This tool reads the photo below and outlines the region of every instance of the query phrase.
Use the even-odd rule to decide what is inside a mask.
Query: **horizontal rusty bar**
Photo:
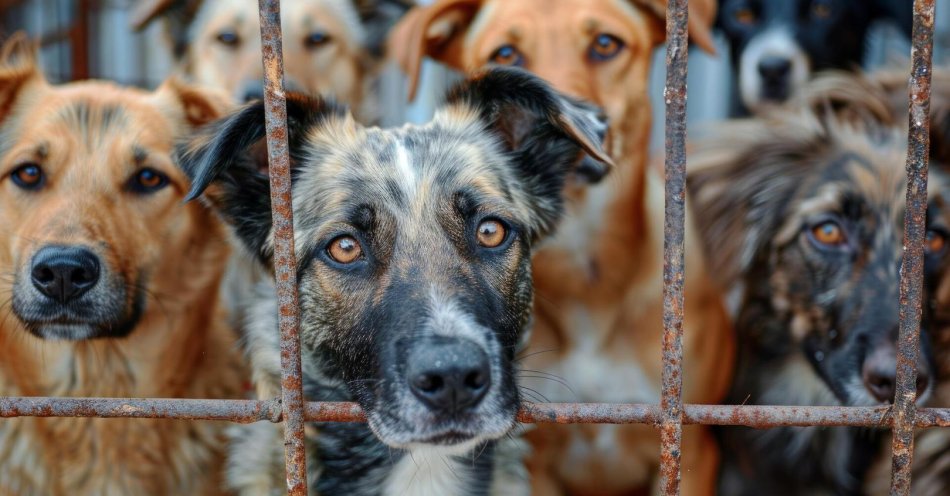
[[[0,397],[0,417],[93,417],[116,418],[162,418],[192,420],[225,420],[243,423],[263,421],[282,422],[280,401],[171,399],[9,397]],[[736,405],[704,405],[686,404],[683,410],[683,424],[746,426],[760,428],[787,426],[855,426],[890,427],[893,421],[892,407],[780,406]],[[659,426],[662,418],[660,404],[573,403],[524,403],[517,419],[523,423],[644,424]],[[346,402],[310,402],[305,405],[306,421],[327,422],[363,422],[367,419],[358,404]],[[950,408],[920,408],[916,417],[915,428],[950,427]]]

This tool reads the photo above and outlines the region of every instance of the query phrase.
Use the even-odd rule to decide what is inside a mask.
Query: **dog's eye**
[[[590,59],[596,61],[607,61],[617,56],[625,46],[624,42],[615,36],[602,33],[597,36],[592,43],[588,51]]]
[[[169,181],[167,176],[153,169],[147,168],[143,168],[136,173],[130,180],[128,186],[130,191],[137,193],[149,193],[157,191],[168,185]]]
[[[238,45],[241,41],[239,36],[235,32],[231,31],[222,31],[216,36],[217,41],[226,46],[230,47],[234,47]]]
[[[45,176],[40,166],[34,163],[27,163],[16,168],[11,174],[11,180],[19,187],[26,190],[35,190],[40,188],[45,181]]]
[[[812,16],[816,19],[826,19],[830,17],[832,12],[831,5],[826,1],[822,0],[818,0],[813,3],[811,9]]]
[[[844,244],[846,240],[843,230],[839,224],[833,221],[826,221],[814,226],[811,231],[814,238],[818,243],[829,246],[839,246]]]
[[[307,49],[314,49],[324,45],[328,43],[332,39],[329,35],[323,32],[317,32],[310,33],[304,40],[304,44]]]
[[[507,231],[505,227],[499,220],[489,219],[480,223],[477,228],[476,235],[478,244],[487,248],[494,248],[500,246],[505,240],[507,236]]]
[[[342,264],[349,264],[354,262],[361,258],[362,254],[362,248],[358,241],[353,236],[344,235],[333,240],[327,248],[327,254],[335,261]]]
[[[939,254],[946,248],[946,236],[941,232],[934,230],[928,230],[926,234],[926,249],[929,254]]]
[[[495,50],[490,57],[490,62],[498,65],[517,66],[524,66],[524,57],[517,48],[510,44],[508,45],[504,45]]]
[[[745,25],[751,25],[757,22],[757,15],[752,9],[748,8],[741,8],[736,10],[733,15],[735,20],[739,23]]]

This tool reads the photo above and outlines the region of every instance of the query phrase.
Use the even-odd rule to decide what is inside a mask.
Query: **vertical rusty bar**
[[[910,495],[916,409],[916,388],[919,333],[923,284],[923,263],[926,222],[929,142],[930,91],[932,66],[933,28],[935,9],[934,0],[914,0],[912,66],[909,84],[910,88],[906,208],[904,227],[904,253],[902,261],[900,288],[900,323],[897,368],[897,385],[894,408],[891,496]]]
[[[288,493],[294,495],[307,495],[306,458],[304,439],[304,404],[302,390],[296,270],[294,247],[292,198],[287,129],[286,99],[283,88],[283,76],[282,41],[279,0],[259,0],[262,55],[265,79],[264,94],[274,239],[274,265],[279,314],[282,404],[285,433],[285,456]]]
[[[686,132],[686,84],[688,53],[687,38],[688,0],[668,0],[666,31],[667,47],[664,98],[666,107],[665,120],[665,209],[664,232],[664,317],[662,387],[661,410],[661,494],[677,496],[680,492],[680,461],[682,426],[682,334],[684,299],[684,255]]]
[[[90,40],[90,16],[92,15],[91,0],[77,0],[76,5],[74,24],[70,32],[69,40],[70,44],[70,54],[71,58],[70,62],[72,71],[71,80],[75,81],[88,79],[90,76],[90,59],[89,55],[92,48]]]

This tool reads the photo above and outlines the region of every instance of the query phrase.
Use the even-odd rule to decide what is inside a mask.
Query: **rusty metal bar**
[[[666,55],[666,79],[664,93],[666,107],[665,120],[665,196],[663,288],[664,308],[663,356],[660,437],[661,435],[661,493],[670,496],[679,495],[681,474],[680,459],[683,414],[682,409],[682,334],[684,299],[684,258],[686,127],[686,84],[688,53],[687,44],[688,0],[669,0],[667,6],[666,29],[667,50]]]
[[[900,327],[899,331],[892,456],[891,496],[905,496],[910,494],[916,407],[916,388],[923,281],[924,246],[926,225],[930,111],[933,35],[935,8],[934,0],[914,0],[914,11],[910,89],[906,208],[904,224],[904,251],[901,269],[900,292]]]
[[[29,417],[161,418],[183,420],[216,420],[246,423],[262,421],[282,422],[282,409],[280,401],[179,399],[4,397],[0,399],[0,418]],[[894,422],[893,409],[886,406],[870,407],[720,405],[688,405],[683,405],[683,424],[724,425],[766,428],[785,426],[856,426],[890,428]],[[524,403],[517,419],[523,423],[591,424],[637,424],[662,425],[662,408],[653,404],[563,403]],[[310,402],[305,404],[305,421],[326,422],[365,422],[366,418],[358,404],[349,402]],[[924,408],[918,410],[915,422],[916,428],[950,427],[950,408]]]
[[[278,302],[278,321],[280,333],[281,382],[284,429],[286,476],[288,495],[304,496],[308,493],[306,471],[306,458],[304,438],[304,403],[303,399],[295,252],[294,247],[293,213],[287,125],[286,100],[283,88],[283,76],[282,39],[279,0],[259,0],[262,58],[264,73],[264,100],[274,241],[274,268]]]

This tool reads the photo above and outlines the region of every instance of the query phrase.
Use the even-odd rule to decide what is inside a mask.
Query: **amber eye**
[[[235,32],[231,31],[221,31],[216,37],[217,41],[223,45],[230,47],[234,47],[238,45],[241,41],[239,36]]]
[[[150,168],[143,168],[136,173],[130,180],[128,184],[129,190],[136,193],[151,193],[159,190],[168,185],[169,181],[168,177],[160,172]]]
[[[327,248],[328,255],[335,261],[342,264],[349,264],[354,262],[362,257],[362,248],[358,241],[353,236],[344,235],[333,240]]]
[[[32,163],[27,163],[13,170],[10,177],[14,184],[23,189],[30,190],[36,190],[43,184],[45,177],[42,170],[38,164]]]
[[[826,19],[830,16],[832,12],[831,7],[827,2],[822,0],[818,0],[812,4],[811,12],[813,17],[817,19]]]
[[[846,240],[843,230],[839,224],[833,221],[825,221],[813,227],[811,232],[815,240],[823,245],[834,246],[838,246],[844,244]]]
[[[739,23],[745,25],[750,25],[754,24],[757,20],[757,16],[755,12],[751,9],[747,8],[742,8],[735,11],[734,15],[734,19]]]
[[[510,45],[503,45],[493,52],[489,59],[491,63],[510,66],[524,66],[524,58],[520,51],[515,46],[508,44]]]
[[[933,254],[939,254],[946,246],[946,236],[941,232],[933,230],[928,230],[926,234],[926,252]]]
[[[507,234],[505,226],[499,220],[490,219],[481,222],[478,226],[476,235],[478,244],[487,248],[494,248],[499,246],[505,241]]]
[[[624,42],[615,36],[608,34],[602,33],[595,38],[589,49],[589,56],[592,60],[599,61],[604,61],[609,60],[617,56],[625,46]]]
[[[305,47],[309,49],[313,49],[324,45],[328,43],[332,38],[326,33],[317,31],[310,34],[304,39],[304,43]]]

